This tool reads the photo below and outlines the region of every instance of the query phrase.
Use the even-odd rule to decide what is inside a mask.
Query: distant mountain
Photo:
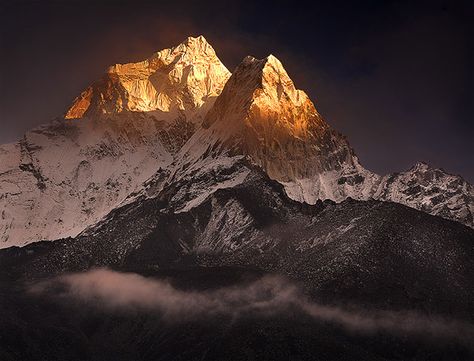
[[[391,174],[386,176],[381,180],[381,184],[374,197],[378,199],[387,200],[404,204],[417,209],[445,218],[459,221],[471,227],[474,227],[474,189],[472,185],[459,176],[450,174],[441,169],[431,167],[426,163],[420,162],[405,172]]]
[[[323,120],[306,94],[295,87],[279,60],[272,55],[262,60],[246,57],[231,76],[204,37],[187,38],[182,44],[156,53],[142,62],[112,66],[101,79],[93,83],[75,100],[63,118],[26,133],[19,142],[0,146],[0,247],[23,245],[40,240],[52,240],[76,235],[96,223],[114,209],[139,197],[153,197],[169,184],[179,184],[180,188],[171,201],[176,212],[187,210],[200,204],[218,189],[233,187],[243,182],[247,172],[244,168],[221,181],[213,179],[212,174],[217,173],[244,158],[263,169],[269,177],[281,183],[291,199],[312,204],[325,199],[341,202],[348,197],[360,200],[378,199],[393,201],[473,227],[473,187],[460,177],[418,165],[408,172],[381,177],[363,168],[346,138],[333,129]]]

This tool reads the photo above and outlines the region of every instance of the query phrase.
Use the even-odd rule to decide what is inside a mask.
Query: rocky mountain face
[[[147,59],[141,62],[125,64],[117,64],[110,67],[102,79],[94,83],[77,97],[65,115],[65,119],[77,119],[86,116],[94,116],[119,113],[127,111],[138,112],[153,112],[192,111],[207,105],[209,100],[218,96],[230,75],[230,73],[217,57],[214,50],[201,35],[200,36],[196,38],[189,37],[182,43],[175,47],[157,52]]]
[[[313,204],[319,199],[343,200],[349,195],[357,195],[357,198],[367,199],[378,178],[361,167],[355,154],[345,138],[334,130],[323,120],[306,94],[302,90],[297,90],[279,60],[272,55],[262,60],[248,57],[237,67],[212,108],[207,114],[201,131],[197,133],[182,150],[195,158],[199,158],[205,153],[212,156],[222,153],[247,156],[256,164],[264,169],[270,177],[284,184],[290,197]],[[337,181],[342,177],[346,177],[344,182]]]
[[[179,46],[156,53],[150,59],[134,64],[116,65],[110,68],[102,80],[95,83],[76,99],[64,118],[57,120],[26,133],[19,142],[0,146],[0,247],[28,244],[33,241],[45,239],[51,240],[76,235],[86,227],[96,222],[117,206],[156,172],[167,167],[173,161],[173,156],[191,136],[222,89],[229,73],[204,38],[189,38]]]
[[[471,227],[474,227],[474,191],[472,185],[459,176],[450,174],[441,169],[434,168],[423,162],[419,162],[408,171],[389,175],[382,178],[381,184],[374,197],[378,199],[401,203],[420,210],[445,218],[459,221]]]
[[[178,190],[169,201],[177,213],[197,206],[216,190],[232,187],[243,182],[249,172],[244,168],[237,172],[242,159],[246,159],[264,170],[269,176],[282,184],[291,198],[313,204],[319,199],[344,200],[349,193],[366,200],[379,178],[361,167],[356,156],[345,138],[331,128],[321,117],[305,93],[295,88],[279,60],[272,56],[262,60],[248,57],[237,67],[214,104],[206,116],[202,125],[176,155],[175,160],[170,167],[170,175],[165,182],[169,190],[171,185]],[[298,183],[308,183],[308,188],[298,187]],[[336,181],[344,176],[345,182]]]
[[[119,205],[144,197],[152,198],[158,196],[164,188],[176,190],[169,201],[175,212],[183,212],[199,205],[216,191],[241,184],[247,178],[248,170],[237,166],[245,159],[260,167],[273,179],[283,185],[288,196],[297,201],[314,204],[320,199],[329,199],[339,202],[349,197],[360,200],[377,199],[392,201],[473,226],[473,188],[461,178],[441,171],[418,166],[407,172],[382,177],[364,169],[346,139],[327,124],[318,113],[314,105],[303,91],[297,90],[279,60],[272,56],[260,60],[248,57],[230,74],[203,36],[188,39],[174,48],[162,50],[143,62],[111,66],[104,77],[87,88],[73,103],[64,118],[28,132],[18,143],[0,146],[0,247],[23,245],[42,239],[51,240],[75,235],[97,222]]]

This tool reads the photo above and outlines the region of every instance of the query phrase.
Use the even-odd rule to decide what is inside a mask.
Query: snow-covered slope
[[[159,136],[159,127],[150,118],[144,117],[125,116],[114,118],[112,122],[105,120],[61,121],[30,131],[17,143],[0,147],[0,234],[1,246],[20,245],[43,239],[53,239],[76,235],[88,225],[96,222],[119,204],[127,195],[138,187],[159,167],[165,167],[172,161],[172,156],[164,147]]]
[[[460,176],[450,174],[441,169],[431,167],[427,164],[423,162],[419,162],[406,172],[396,173],[383,177],[379,188],[373,197],[377,199],[386,200],[404,204],[411,207],[445,218],[459,221],[469,226],[474,228],[474,187]]]
[[[141,189],[143,182],[159,171],[164,174],[175,153],[191,136],[216,98],[230,74],[203,37],[187,39],[176,47],[158,52],[147,60],[134,64],[116,65],[110,68],[101,80],[95,83],[76,99],[64,119],[57,120],[26,133],[19,142],[0,146],[0,248],[46,239],[50,240],[75,235],[88,226],[95,223],[117,206],[131,193]]]

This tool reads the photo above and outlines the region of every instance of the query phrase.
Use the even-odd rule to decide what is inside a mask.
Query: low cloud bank
[[[237,314],[254,311],[259,312],[272,312],[293,305],[297,302],[299,295],[298,288],[282,278],[274,276],[268,276],[248,284],[221,288],[210,291],[186,291],[175,288],[168,281],[152,278],[148,278],[132,273],[122,273],[104,269],[96,269],[88,272],[65,275],[49,281],[39,283],[32,287],[31,291],[38,293],[45,293],[49,291],[59,292],[61,296],[70,297],[105,307],[117,309],[132,308],[160,310],[164,315],[175,318],[190,317],[212,314]]]
[[[159,311],[169,320],[180,320],[195,317],[206,317],[220,314],[234,316],[251,313],[270,315],[288,310],[298,310],[317,320],[337,324],[351,331],[367,333],[384,331],[401,335],[409,335],[456,340],[474,350],[474,326],[468,323],[424,316],[411,312],[393,312],[387,311],[361,312],[349,311],[336,307],[320,305],[307,299],[296,286],[286,279],[276,276],[265,276],[249,284],[227,287],[206,291],[189,291],[177,289],[167,282],[159,279],[147,278],[137,274],[116,272],[105,269],[96,269],[88,272],[65,275],[49,281],[36,284],[30,291],[37,293],[46,293],[52,290],[59,291],[61,296],[77,299],[102,307],[117,309],[139,309]]]

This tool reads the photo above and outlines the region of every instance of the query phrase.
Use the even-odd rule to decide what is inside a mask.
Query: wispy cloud
[[[235,317],[244,314],[272,315],[290,310],[302,312],[316,320],[337,324],[352,332],[367,333],[386,332],[400,335],[409,335],[427,338],[451,339],[474,349],[474,326],[468,323],[440,318],[434,318],[411,312],[371,311],[361,311],[347,310],[337,307],[317,304],[304,296],[297,286],[287,279],[277,276],[265,276],[251,283],[205,291],[192,291],[177,289],[167,281],[145,277],[132,273],[120,273],[105,269],[96,269],[88,272],[65,275],[49,281],[38,283],[31,288],[32,292],[42,294],[54,291],[67,298],[72,298],[110,309],[138,309],[160,311],[169,322],[223,314]]]

